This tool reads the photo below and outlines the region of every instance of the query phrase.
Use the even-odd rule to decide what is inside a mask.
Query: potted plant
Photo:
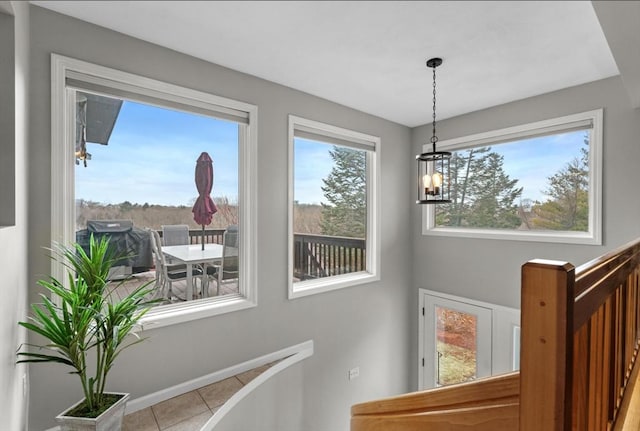
[[[139,320],[157,301],[148,299],[152,290],[147,283],[139,287],[122,299],[115,301],[111,298],[113,290],[108,283],[109,272],[114,263],[123,258],[112,251],[107,236],[97,241],[91,235],[88,253],[77,243],[71,246],[55,246],[53,258],[63,263],[66,268],[68,287],[54,277],[37,283],[54,295],[41,294],[42,303],[32,304],[32,314],[27,321],[17,322],[22,326],[46,339],[46,344],[27,344],[17,354],[20,362],[49,362],[65,364],[73,369],[70,373],[78,375],[85,398],[55,418],[64,430],[120,430],[128,394],[105,392],[107,376],[120,352],[124,349],[142,341],[136,332]],[[53,301],[52,296],[57,296],[58,301]]]

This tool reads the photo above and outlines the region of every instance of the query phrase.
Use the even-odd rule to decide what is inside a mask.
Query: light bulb
[[[442,175],[439,173],[437,172],[432,175],[432,180],[434,187],[439,188],[442,184]]]
[[[422,179],[423,179],[423,185],[425,189],[429,189],[431,186],[431,180],[432,180],[431,176],[427,174],[428,175],[424,175]]]

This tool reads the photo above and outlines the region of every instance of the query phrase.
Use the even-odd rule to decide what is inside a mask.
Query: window
[[[423,207],[423,234],[588,244],[601,244],[601,205],[602,109],[573,115],[441,142],[438,149],[452,152],[451,169],[451,203]]]
[[[289,123],[289,297],[294,298],[373,281],[379,279],[378,214],[378,160],[377,153],[380,143],[379,138],[290,115]]]
[[[144,227],[161,232],[162,225],[188,224],[191,243],[212,242],[222,244],[225,232],[232,231],[238,268],[231,287],[225,286],[217,296],[193,292],[193,300],[168,300],[156,307],[145,318],[143,325],[156,327],[250,307],[256,305],[255,252],[255,201],[256,107],[243,103],[60,56],[53,54],[52,63],[52,241],[68,244],[78,242],[89,235],[88,223],[92,221],[91,230],[111,228],[113,220],[132,220],[133,226],[126,229],[136,234],[127,239],[127,246],[140,253],[135,260],[124,265],[124,275],[141,270],[154,269],[152,261],[139,257],[151,251],[143,246],[136,246],[136,239],[145,242]],[[212,197],[218,208],[204,234],[193,220],[191,209],[198,195],[194,179],[196,161],[202,152],[207,152],[213,160],[214,174]],[[51,274],[58,278],[64,269],[54,261]],[[111,241],[117,240],[117,234],[110,234]]]

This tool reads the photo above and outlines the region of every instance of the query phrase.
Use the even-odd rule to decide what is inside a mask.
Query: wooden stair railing
[[[624,397],[633,395],[627,390],[637,359],[640,322],[639,301],[640,241],[635,241],[575,269],[570,264],[554,262],[534,261],[525,264],[522,271],[521,388],[520,431],[538,430],[561,431],[569,430],[602,431],[614,429]]]
[[[359,404],[352,407],[351,431],[471,430],[568,431],[637,431],[640,424],[640,366],[637,361],[640,333],[640,239],[576,268],[565,262],[534,260],[522,266],[520,373],[516,373]]]
[[[428,429],[450,429],[443,426],[454,421],[459,429],[483,431],[509,431],[517,428],[518,418],[519,373],[507,374],[452,386],[441,387],[436,389],[402,395],[387,399],[354,405],[352,409],[351,429],[362,431],[394,430],[413,431]]]

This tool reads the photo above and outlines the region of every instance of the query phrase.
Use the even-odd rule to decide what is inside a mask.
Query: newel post
[[[520,424],[519,431],[562,431],[571,429],[571,392],[573,341],[573,326],[572,321],[574,297],[575,269],[570,263],[535,259],[522,266],[521,311],[520,383]]]

